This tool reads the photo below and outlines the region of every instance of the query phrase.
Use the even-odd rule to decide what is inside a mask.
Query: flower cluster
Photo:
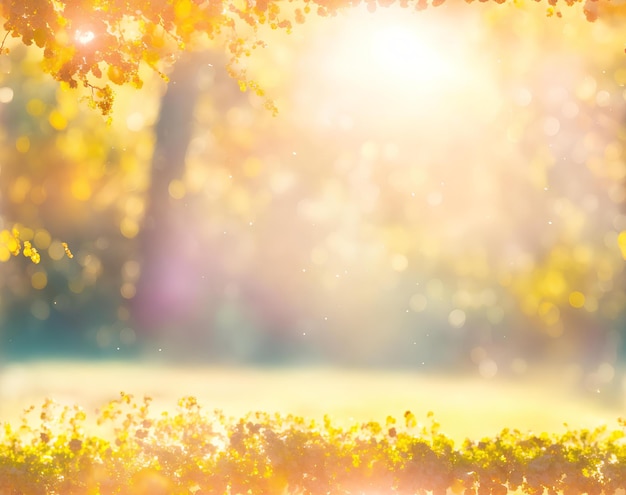
[[[626,487],[626,465],[625,420],[620,420],[616,429],[570,430],[561,435],[533,434],[507,429],[496,436],[478,441],[466,440],[460,447],[439,431],[439,424],[429,414],[429,425],[421,426],[409,410],[401,421],[389,416],[384,423],[372,422],[344,427],[337,426],[327,417],[320,423],[297,416],[255,412],[238,419],[227,419],[219,410],[207,415],[192,396],[182,399],[175,414],[152,415],[149,397],[138,403],[131,395],[122,394],[120,399],[111,402],[100,411],[96,425],[88,425],[85,413],[78,407],[62,407],[49,400],[44,403],[39,414],[40,426],[32,426],[35,407],[27,410],[21,425],[17,429],[6,423],[0,438],[0,493],[19,493],[23,495],[112,494],[150,495],[169,494],[267,494],[296,493],[305,495],[383,493],[443,495],[447,493],[475,495],[503,495],[512,490],[531,494],[611,494]]]

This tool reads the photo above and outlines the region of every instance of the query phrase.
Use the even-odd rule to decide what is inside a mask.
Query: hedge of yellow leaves
[[[545,433],[538,435],[505,429],[497,436],[476,441],[467,440],[459,446],[439,431],[439,426],[429,414],[429,426],[419,426],[416,417],[408,410],[400,421],[388,416],[384,424],[371,422],[345,428],[335,425],[327,416],[322,423],[291,415],[251,413],[240,419],[228,419],[218,411],[208,415],[192,397],[183,398],[176,413],[151,414],[149,397],[138,403],[131,395],[123,394],[103,408],[90,431],[102,431],[101,436],[85,432],[86,414],[79,408],[62,407],[48,400],[39,411],[32,408],[25,413],[22,424],[15,427],[6,423],[0,436],[0,493],[29,495],[114,494],[139,495],[180,494],[308,494],[433,494],[502,495],[512,490],[532,494],[612,494],[626,486],[626,468],[625,421],[620,419],[616,429],[571,430],[559,435]]]

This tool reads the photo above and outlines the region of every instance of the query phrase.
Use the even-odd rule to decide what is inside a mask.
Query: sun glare
[[[332,50],[327,51],[324,63],[330,76],[340,86],[370,87],[376,91],[407,92],[424,91],[428,92],[439,91],[452,82],[465,65],[446,41],[450,37],[442,35],[451,27],[425,24],[413,17],[410,23],[397,12],[388,12],[375,19],[365,13],[344,19],[340,31],[332,42]]]
[[[446,80],[450,77],[452,70],[446,54],[422,39],[417,31],[403,25],[391,25],[381,27],[372,33],[368,52],[371,56],[371,62],[382,78],[387,80],[393,78],[404,78],[407,82],[426,85],[431,84],[438,84]]]
[[[370,114],[377,122],[383,114],[389,115],[396,124],[418,110],[423,114],[441,114],[452,107],[457,114],[460,107],[469,107],[480,101],[479,113],[492,106],[493,94],[489,92],[491,74],[489,68],[468,47],[468,43],[458,43],[449,36],[451,31],[471,38],[471,26],[450,15],[426,16],[408,16],[400,9],[391,9],[372,15],[365,12],[358,12],[337,19],[332,29],[327,29],[311,52],[311,74],[317,81],[317,90],[325,94],[344,112],[350,112],[356,118]]]
[[[438,10],[431,15],[409,15],[401,9],[390,9],[372,15],[362,10],[336,19],[331,27],[320,27],[319,41],[311,47],[308,59],[304,64],[309,85],[314,79],[316,99],[328,102],[326,106],[317,105],[313,111],[320,123],[335,119],[380,126],[383,121],[386,132],[400,131],[410,125],[414,128],[426,122],[424,116],[428,115],[428,128],[438,128],[448,134],[451,128],[463,115],[474,121],[489,122],[499,107],[500,94],[495,87],[493,63],[481,55],[474,40],[478,37],[473,22]],[[459,38],[465,39],[466,43],[457,43]],[[313,97],[310,91],[307,98]]]
[[[93,31],[87,30],[82,30],[78,29],[75,33],[75,40],[79,43],[83,45],[89,44],[91,42],[95,39],[95,35]]]

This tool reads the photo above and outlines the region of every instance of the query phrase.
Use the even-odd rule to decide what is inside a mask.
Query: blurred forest
[[[38,49],[16,45],[0,59],[0,196],[2,229],[18,225],[23,240],[30,240],[43,256],[39,265],[0,246],[0,352],[4,360],[56,355],[97,358],[143,357],[213,363],[295,364],[327,363],[357,366],[472,371],[486,377],[523,374],[534,366],[548,362],[570,367],[590,390],[622,386],[620,370],[626,348],[625,280],[626,238],[626,61],[621,11],[590,24],[579,9],[564,8],[561,17],[546,17],[544,5],[449,4],[417,13],[393,7],[371,14],[358,7],[333,18],[311,18],[290,35],[268,29],[261,34],[267,45],[246,60],[248,73],[275,101],[280,113],[275,118],[258,96],[243,91],[226,72],[224,51],[215,48],[184,56],[172,66],[168,85],[146,68],[142,90],[118,86],[111,125],[82,101],[77,90],[65,89],[40,72]],[[75,257],[68,258],[61,243],[67,242]]]

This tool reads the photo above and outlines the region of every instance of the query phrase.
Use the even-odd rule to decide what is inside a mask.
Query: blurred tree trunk
[[[151,184],[146,201],[146,212],[139,239],[141,271],[131,303],[131,317],[139,335],[168,348],[168,354],[187,359],[223,357],[229,353],[233,344],[256,342],[253,354],[272,353],[278,342],[283,340],[283,330],[292,326],[291,314],[286,311],[275,287],[255,280],[253,275],[235,270],[224,261],[230,259],[233,239],[226,241],[207,231],[207,211],[201,196],[185,195],[177,200],[170,194],[171,182],[184,179],[186,155],[192,139],[201,139],[208,130],[195,122],[194,113],[201,96],[208,90],[216,117],[226,119],[228,111],[235,106],[248,104],[236,81],[227,76],[222,57],[215,53],[203,53],[184,58],[177,62],[163,98],[156,130],[156,140],[151,173]],[[270,350],[264,348],[267,339],[273,340]],[[246,326],[250,327],[249,335],[240,334]]]
[[[179,200],[173,199],[169,192],[171,181],[182,180],[185,170],[185,158],[194,127],[194,112],[200,91],[198,80],[200,69],[207,66],[207,53],[180,58],[171,74],[167,90],[162,100],[159,119],[156,128],[156,139],[151,174],[151,185],[146,202],[146,211],[139,241],[141,252],[141,271],[131,309],[134,322],[141,333],[154,335],[166,331],[167,327],[180,320],[192,305],[199,281],[196,270],[198,241],[194,236],[194,220],[184,213],[188,205],[185,199]]]

